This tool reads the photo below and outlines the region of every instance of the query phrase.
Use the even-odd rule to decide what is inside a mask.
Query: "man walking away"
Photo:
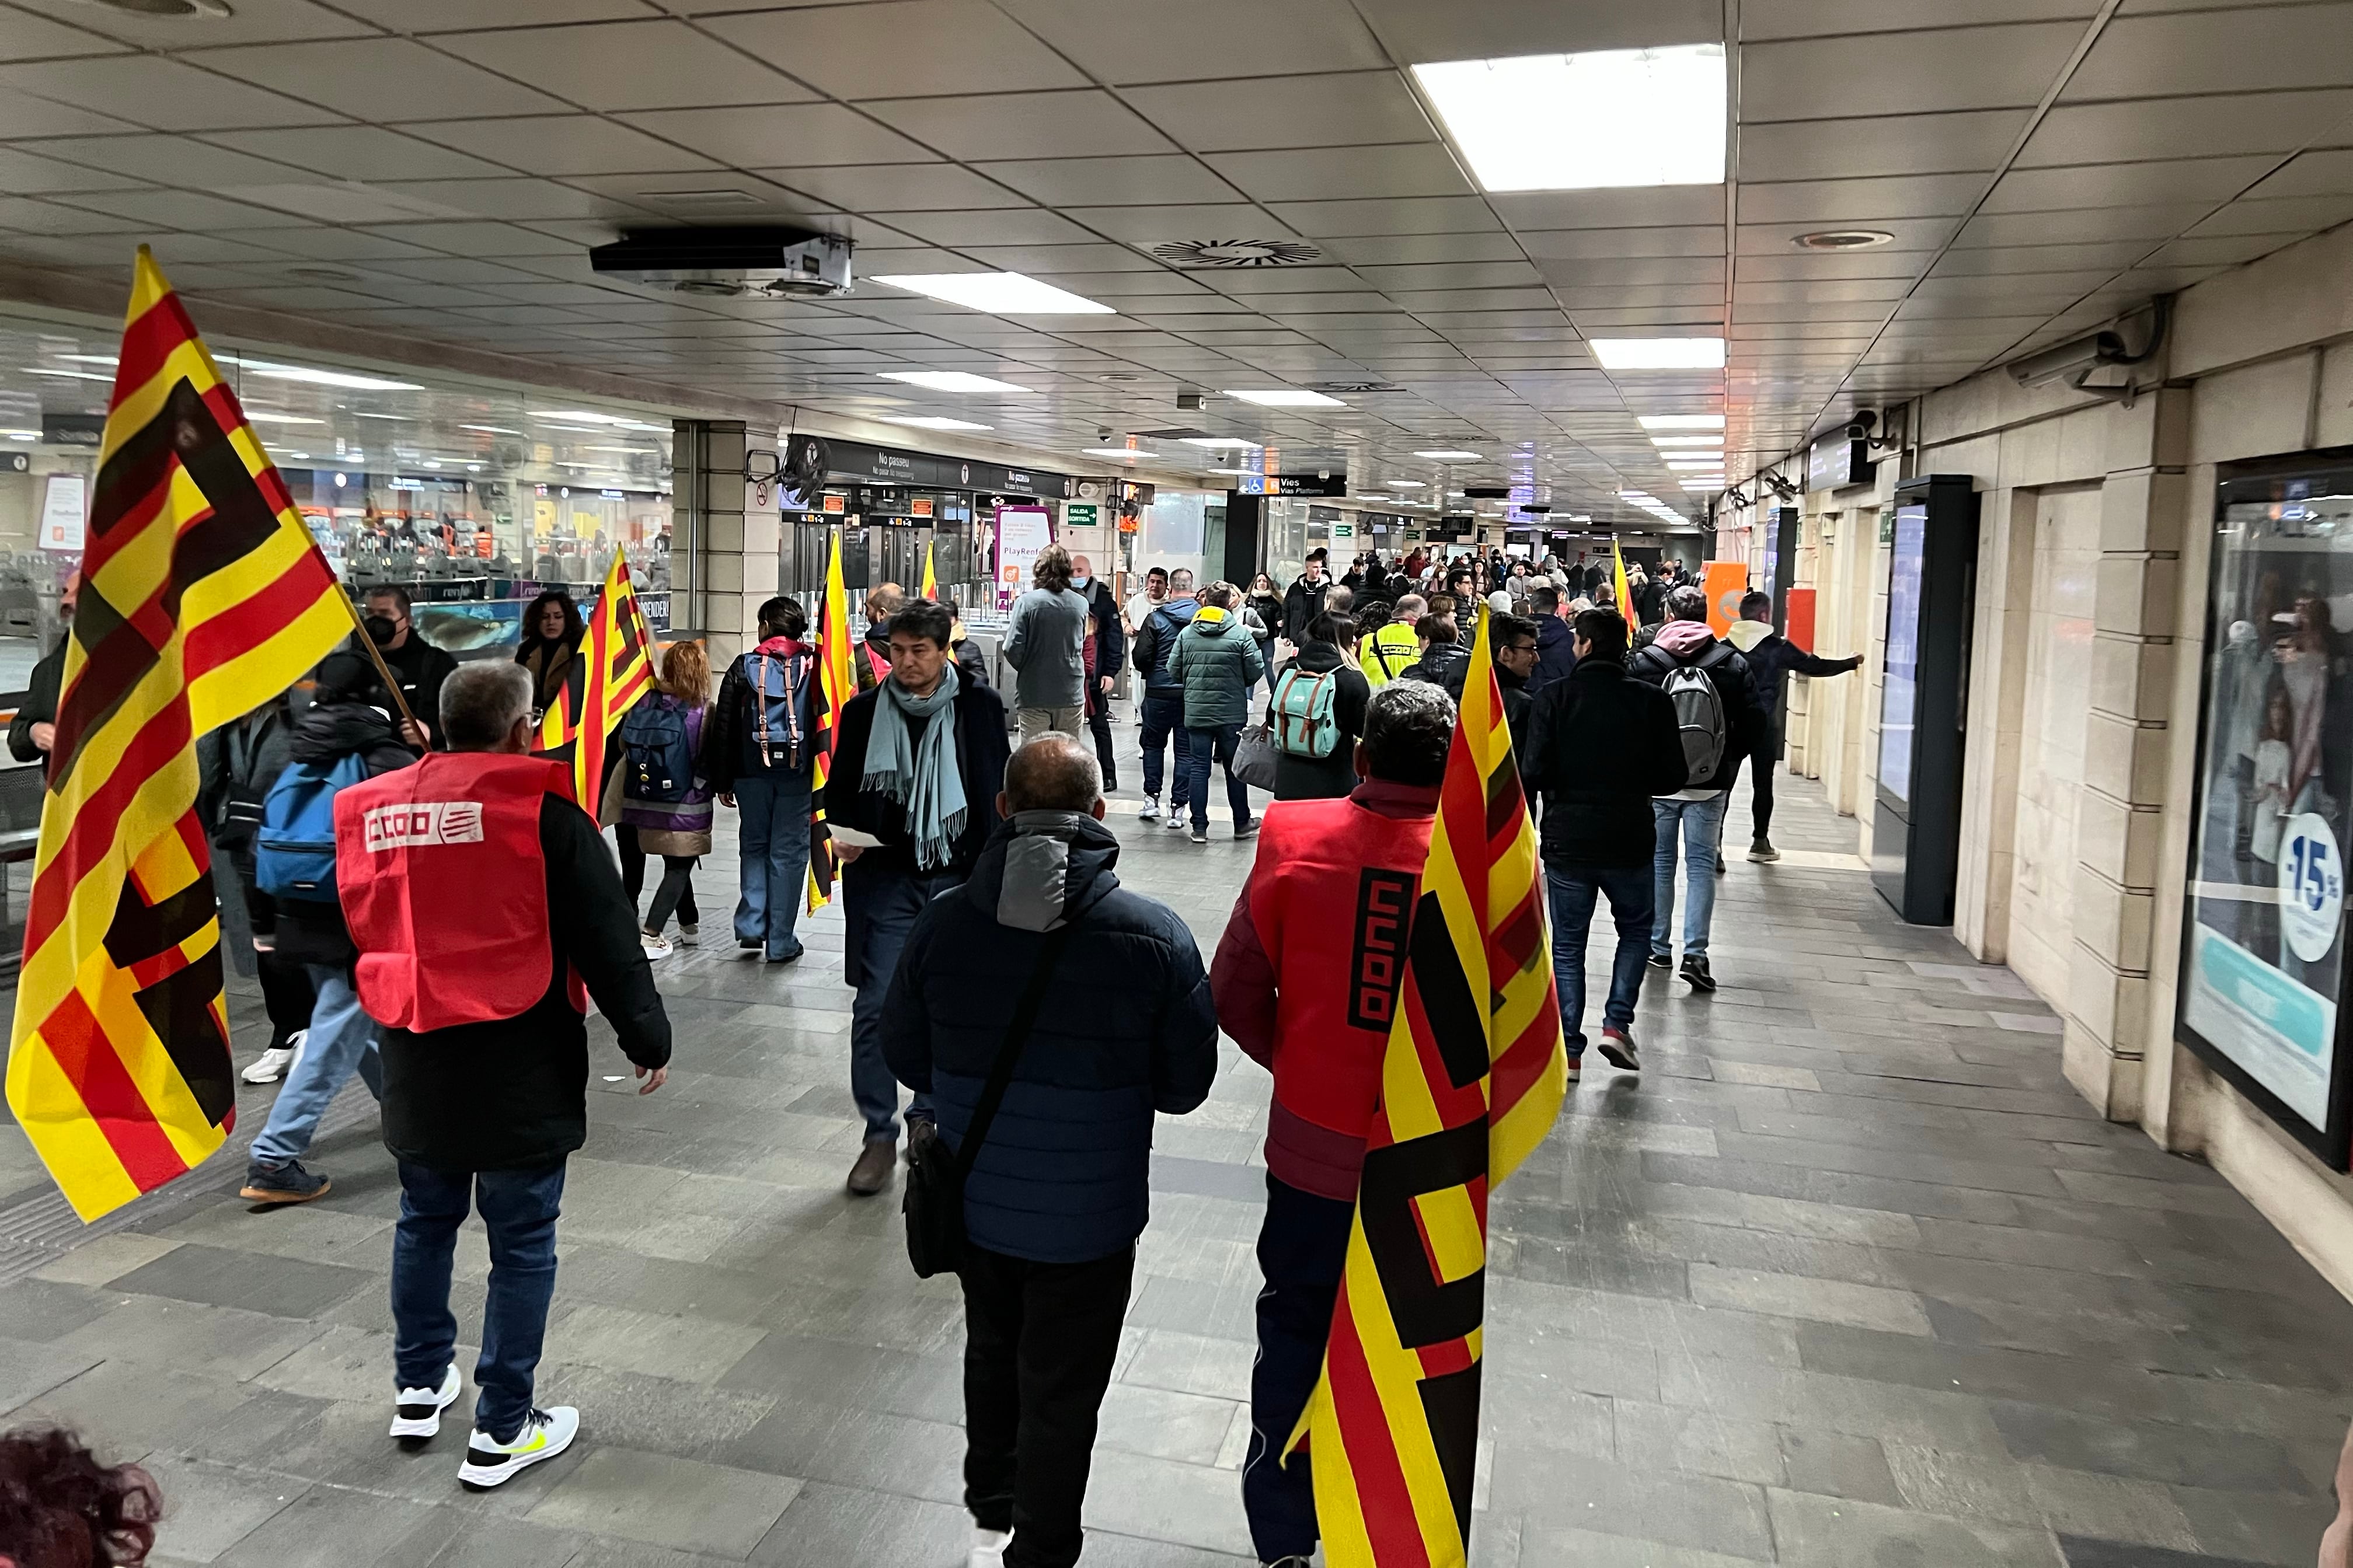
[[[1396,599],[1388,620],[1365,641],[1359,656],[1359,667],[1372,688],[1377,689],[1406,674],[1421,656],[1416,627],[1429,609],[1428,601],[1419,593],[1408,593]]]
[[[869,624],[852,660],[860,691],[871,689],[889,675],[892,665],[888,629],[893,616],[911,601],[905,590],[896,583],[885,582],[870,588],[862,605]]]
[[[1160,819],[1165,751],[1173,737],[1175,762],[1169,779],[1166,824],[1171,831],[1183,828],[1189,771],[1190,738],[1185,728],[1183,686],[1172,669],[1175,651],[1180,635],[1198,612],[1192,572],[1180,568],[1168,575],[1166,599],[1151,611],[1139,626],[1133,643],[1133,664],[1145,680],[1139,709],[1142,784],[1145,803],[1140,815],[1147,823]]]
[[[1182,687],[1185,726],[1188,733],[1186,787],[1190,802],[1192,843],[1207,843],[1208,783],[1212,760],[1223,767],[1237,840],[1248,838],[1258,830],[1250,808],[1248,786],[1235,776],[1232,766],[1253,685],[1266,675],[1256,642],[1233,614],[1241,595],[1234,584],[1219,582],[1206,590],[1200,610],[1179,635],[1170,668]]]
[[[1455,707],[1434,684],[1400,680],[1373,694],[1353,762],[1361,782],[1348,798],[1279,803],[1270,809],[1254,863],[1219,946],[1211,973],[1219,1026],[1275,1080],[1265,1142],[1268,1201],[1256,1256],[1265,1284],[1256,1301],[1258,1349],[1251,1384],[1251,1429],[1243,1470],[1243,1502],[1259,1559],[1267,1563],[1305,1568],[1319,1541],[1309,1454],[1282,1455],[1320,1373],[1351,1229],[1358,1182],[1410,934],[1410,923],[1455,721]]]
[[[319,667],[313,704],[295,721],[289,749],[290,764],[269,790],[256,841],[257,889],[269,899],[275,913],[274,943],[280,959],[302,966],[316,994],[302,1050],[289,1067],[266,1123],[252,1142],[241,1197],[261,1205],[307,1202],[327,1194],[331,1181],[301,1163],[324,1110],[354,1073],[382,1100],[376,1027],[362,1006],[352,973],[356,955],[338,893],[343,859],[333,829],[334,801],[341,793],[375,775],[409,767],[417,760],[396,735],[389,714],[362,700],[362,694],[381,695],[381,680],[368,660],[346,650],[332,655]]]
[[[1581,1027],[1588,937],[1599,897],[1607,895],[1618,937],[1599,1048],[1609,1063],[1630,1072],[1641,1068],[1631,1026],[1651,943],[1656,895],[1651,868],[1657,835],[1651,797],[1678,789],[1688,775],[1673,704],[1663,693],[1626,675],[1628,627],[1614,610],[1588,609],[1575,622],[1575,670],[1534,699],[1520,763],[1529,797],[1542,802],[1541,847],[1553,923],[1553,963],[1571,1081],[1577,1079],[1588,1040]]]
[[[426,641],[413,626],[409,595],[397,585],[369,590],[365,599],[367,618],[389,623],[389,636],[376,636],[379,647],[400,684],[402,697],[424,733],[404,732],[403,738],[420,751],[438,744],[439,690],[458,664],[449,653]]]
[[[1818,679],[1844,674],[1861,667],[1862,655],[1824,659],[1800,649],[1771,627],[1772,604],[1768,595],[1752,590],[1741,601],[1740,618],[1729,628],[1728,640],[1748,663],[1752,702],[1757,717],[1747,753],[1752,764],[1753,839],[1747,858],[1758,862],[1777,862],[1781,856],[1769,838],[1774,803],[1772,774],[1782,751],[1781,721],[1786,676],[1794,673]]]
[[[1216,1070],[1218,1035],[1200,956],[1183,920],[1159,900],[1121,888],[1094,763],[1080,744],[1052,734],[1019,749],[1005,768],[1000,825],[962,889],[928,905],[909,935],[883,1016],[884,1051],[899,1079],[937,1106],[940,1138],[960,1147],[998,1057],[1014,1050],[1010,1080],[965,1182],[965,1502],[976,1527],[969,1563],[986,1568],[1066,1568],[1082,1554],[1081,1516],[1099,1408],[1116,1357],[1139,1236],[1147,1222],[1149,1156],[1155,1113],[1184,1115],[1205,1100]],[[1023,1040],[1009,1039],[1023,990],[1043,979],[1048,999]]]
[[[759,610],[761,641],[729,666],[712,711],[703,763],[717,799],[739,811],[741,893],[733,924],[739,949],[764,952],[767,963],[793,963],[805,950],[795,931],[809,861],[815,736],[815,648],[805,641],[807,615],[796,599],[779,596],[766,601]]]
[[[1033,564],[1033,586],[1014,604],[1003,653],[1007,664],[1017,670],[1016,706],[1020,736],[1024,743],[1050,731],[1079,738],[1084,700],[1084,644],[1087,637],[1088,598],[1072,588],[1073,561],[1067,549],[1052,543],[1040,552]]]
[[[1462,672],[1469,663],[1472,647],[1461,640],[1453,614],[1436,612],[1422,616],[1414,627],[1420,658],[1404,673],[1406,678],[1460,689]],[[1475,607],[1465,611],[1475,616]]]
[[[1662,689],[1672,703],[1686,763],[1685,788],[1654,796],[1654,911],[1650,963],[1662,970],[1671,966],[1677,837],[1682,836],[1689,902],[1684,920],[1682,977],[1699,992],[1716,989],[1706,955],[1726,799],[1757,726],[1748,667],[1743,657],[1708,631],[1706,593],[1688,584],[1667,596],[1667,619],[1651,644],[1633,656],[1629,666],[1632,677]]]
[[[1576,662],[1572,620],[1560,589],[1542,585],[1533,590],[1531,602],[1537,628],[1536,660],[1526,688],[1532,696],[1567,678]]]
[[[871,1196],[888,1184],[897,1143],[898,1085],[882,1053],[880,1016],[908,933],[927,903],[965,881],[995,825],[1008,753],[1003,703],[994,690],[963,682],[949,656],[953,615],[933,600],[914,600],[893,617],[889,631],[892,669],[881,685],[845,705],[825,805],[841,861],[846,921],[844,981],[853,987],[850,1087],[865,1124],[866,1142],[847,1180],[852,1194]],[[919,1094],[907,1112],[912,1120],[930,1120],[931,1105]]]
[[[571,798],[567,764],[529,756],[532,680],[518,665],[486,661],[465,666],[444,688],[447,752],[346,791],[336,801],[335,831],[364,1004],[384,1022],[384,1142],[397,1160],[402,1198],[391,1267],[396,1403],[391,1436],[411,1445],[432,1437],[460,1389],[449,1294],[456,1235],[474,1209],[486,1226],[491,1263],[479,1357],[474,1423],[459,1479],[470,1490],[488,1489],[565,1450],[580,1428],[575,1408],[535,1405],[535,1375],[556,1274],[554,1235],[568,1155],[586,1142],[585,998],[592,994],[648,1094],[665,1082],[672,1039],[626,894],[595,824]]]
[[[1307,552],[1302,575],[1285,590],[1282,635],[1295,645],[1304,642],[1308,624],[1326,608],[1325,597],[1332,585],[1326,574],[1328,552],[1320,546]]]
[[[1093,626],[1090,680],[1093,688],[1087,708],[1087,719],[1106,794],[1118,789],[1116,758],[1111,723],[1110,700],[1116,682],[1115,674],[1125,656],[1126,638],[1122,626],[1122,613],[1107,583],[1093,576],[1091,561],[1083,555],[1073,557],[1071,586],[1086,598]]]

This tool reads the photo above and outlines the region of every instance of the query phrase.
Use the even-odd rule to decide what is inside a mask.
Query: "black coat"
[[[435,748],[447,750],[441,732],[438,697],[443,682],[457,668],[456,659],[446,651],[427,642],[413,627],[401,648],[384,650],[384,657],[397,678],[409,710],[430,731]]]
[[[1307,642],[1306,627],[1322,610],[1331,582],[1328,576],[1322,582],[1310,584],[1303,574],[1291,584],[1284,594],[1281,635],[1296,645]]]
[[[1121,608],[1106,582],[1099,577],[1092,579],[1084,593],[1088,605],[1088,613],[1096,621],[1093,680],[1115,675],[1126,653],[1126,637],[1123,628]]]
[[[1672,703],[1661,691],[1629,676],[1623,665],[1596,658],[1580,662],[1568,679],[1546,688],[1533,699],[1519,758],[1529,796],[1542,802],[1541,852],[1549,868],[1630,868],[1651,865],[1656,837],[1651,797],[1683,788],[1685,763]]]
[[[1361,737],[1371,689],[1366,678],[1330,643],[1310,642],[1276,675],[1273,685],[1279,685],[1282,672],[1297,668],[1311,674],[1338,671],[1333,695],[1333,715],[1338,736],[1331,756],[1317,760],[1278,752],[1273,793],[1274,800],[1345,798],[1358,783],[1354,765],[1355,742]],[[1271,724],[1272,713],[1271,696],[1267,714]]]
[[[862,788],[866,754],[879,697],[877,690],[860,692],[844,706],[841,731],[830,768],[825,807],[828,822],[853,828],[880,839],[882,847],[866,851],[860,861],[866,871],[887,871],[911,876],[918,873],[902,805],[880,792]],[[1003,700],[993,689],[962,681],[954,700],[955,747],[966,804],[965,828],[952,846],[948,867],[923,868],[923,874],[967,875],[997,821],[996,804],[1009,755]]]
[[[1465,670],[1472,656],[1472,648],[1458,642],[1450,644],[1433,642],[1419,659],[1406,670],[1401,678],[1427,680],[1459,693]]]
[[[29,676],[26,699],[18,707],[9,727],[7,740],[10,753],[20,763],[42,762],[47,754],[33,743],[31,730],[35,722],[55,723],[59,699],[67,638],[61,637],[56,647],[37,661]]]
[[[330,763],[354,752],[364,759],[371,777],[413,764],[417,756],[401,742],[393,720],[373,704],[348,700],[316,702],[294,720],[288,750],[289,763]],[[340,904],[310,900],[276,900],[276,952],[288,962],[349,968],[357,957]]]
[[[1532,694],[1567,678],[1576,664],[1574,630],[1570,622],[1557,616],[1543,616],[1537,619],[1537,662],[1528,679],[1527,688]]]
[[[1748,666],[1751,700],[1757,713],[1767,725],[1778,724],[1786,677],[1792,672],[1817,679],[1846,673],[1861,666],[1861,655],[1835,659],[1820,658],[1798,647],[1778,632],[1759,639],[1743,656]]]
[[[1679,664],[1700,664],[1717,690],[1726,727],[1725,749],[1716,773],[1704,783],[1694,783],[1657,793],[1672,795],[1683,787],[1728,791],[1736,783],[1740,764],[1755,740],[1771,722],[1754,707],[1749,667],[1744,658],[1721,639],[1713,638],[1688,659],[1681,659],[1655,640],[1631,656],[1627,667],[1631,678],[1658,688]]]
[[[384,1143],[398,1159],[444,1172],[533,1168],[550,1164],[586,1143],[588,1048],[586,1023],[567,998],[566,972],[576,970],[630,1061],[648,1069],[669,1064],[671,1030],[639,941],[638,924],[611,855],[593,821],[576,805],[550,795],[542,800],[538,834],[544,860],[552,959],[549,986],[539,1001],[515,1017],[420,1033],[387,1028],[381,1037]]]
[[[746,670],[750,652],[732,661],[722,678],[716,700],[707,717],[702,767],[712,794],[733,793],[739,779],[747,776],[807,776],[814,765],[818,713],[818,661],[813,655],[805,663],[803,683],[794,695],[803,738],[798,769],[790,769],[777,737],[771,736],[769,766],[764,768],[759,762],[754,690]]]
[[[1507,728],[1516,751],[1525,744],[1526,721],[1533,703],[1528,682],[1499,664],[1493,667]],[[1448,694],[1460,709],[1472,665],[1466,658],[1449,672],[1443,683]]]

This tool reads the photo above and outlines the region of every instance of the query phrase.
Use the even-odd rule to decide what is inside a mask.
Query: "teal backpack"
[[[1286,755],[1313,760],[1327,760],[1335,752],[1339,739],[1334,707],[1337,671],[1308,672],[1294,667],[1279,678],[1270,702],[1275,749]]]

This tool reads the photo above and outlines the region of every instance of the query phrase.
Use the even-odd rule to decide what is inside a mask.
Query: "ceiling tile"
[[[436,39],[437,47],[503,74],[543,85],[568,101],[600,111],[802,102],[818,96],[751,54],[712,38],[678,21],[650,20],[572,26],[543,26],[472,33]]]
[[[2132,264],[2150,250],[2150,243],[2140,239],[2084,244],[2034,244],[1951,250],[1937,261],[1935,270],[1941,275],[2036,273],[2101,268],[2115,271]]]
[[[1825,83],[1839,84],[1833,101],[1846,115],[1869,116],[2032,106],[2039,102],[2083,35],[2081,24],[2061,22],[1816,38],[1799,42],[1748,44],[1741,51],[1740,115],[1743,122],[1821,119]]]
[[[28,60],[123,53],[126,46],[97,33],[10,8],[0,9],[0,60]],[[107,14],[90,7],[86,19],[96,21]]]
[[[385,26],[420,34],[467,29],[493,28],[522,24],[551,27],[564,24],[645,17],[656,15],[657,8],[647,0],[336,0],[339,8]],[[681,5],[681,11],[698,8]]]
[[[1207,154],[1206,161],[1250,196],[1268,203],[1357,197],[1438,197],[1467,194],[1472,188],[1443,145],[1433,142],[1409,144]]]
[[[0,232],[55,236],[135,233],[144,226],[144,221],[26,197],[0,195]]]
[[[1499,195],[1490,198],[1497,213],[1514,229],[1570,229],[1592,227],[1685,226],[1724,222],[1726,192],[1723,184],[1637,187],[1554,193]]]
[[[1538,271],[1524,258],[1493,262],[1356,266],[1356,274],[1374,289],[1393,292],[1400,289],[1469,288],[1526,286],[1539,282]]]
[[[1892,32],[1939,27],[1956,20],[1956,8],[1946,0],[1745,0],[1739,14],[1744,42],[1751,45],[1763,40],[1843,36],[1873,32]],[[1964,13],[1971,23],[1982,25],[2068,18],[2087,19],[2101,8],[2096,0],[1973,0]]]
[[[1130,0],[1000,0],[1007,11],[1092,75],[1118,85],[1176,81],[1220,81],[1239,76],[1282,76],[1300,73],[1380,68],[1389,63],[1348,0],[1189,0],[1182,5],[1137,5]]]
[[[627,114],[621,118],[647,132],[739,168],[786,167],[797,169],[848,164],[911,163],[932,160],[934,154],[872,118],[838,104],[807,104],[769,107],[691,109]]]
[[[161,57],[136,56],[0,67],[0,105],[21,92],[79,107],[107,110],[153,129],[186,132],[328,123],[342,117],[282,94],[233,81]]]
[[[1725,251],[1725,230],[1721,221],[1714,224],[1658,227],[1626,227],[1572,230],[1519,230],[1514,237],[1532,258],[1563,258],[1642,257],[1721,257]]]
[[[417,135],[534,174],[555,176],[580,174],[632,174],[718,168],[711,160],[628,126],[590,115],[570,114],[491,120],[459,121],[416,126]]]
[[[1277,204],[1271,207],[1276,216],[1310,238],[1498,231],[1502,226],[1483,199],[1472,196],[1295,202]]]
[[[1085,87],[1087,79],[997,8],[980,0],[882,0],[877,3],[715,16],[702,25],[764,58],[789,63],[794,74],[845,100],[967,94],[977,82],[1002,91]]]
[[[2031,111],[2024,108],[1927,114],[1909,114],[1826,121],[1810,121],[1743,123],[1738,132],[1738,176],[1744,184],[1752,182],[1939,174],[1995,169],[2025,126]]]
[[[1779,250],[1743,252],[1737,263],[1740,279],[1900,278],[1915,277],[1929,264],[1933,252],[1890,247],[1840,253],[1824,253],[1787,247]]]
[[[2353,150],[2335,149],[2327,151],[2304,153],[2253,188],[2248,194],[2250,199],[2319,195],[2335,195],[2353,193]]]
[[[1104,244],[1079,244],[1060,246],[1008,247],[966,247],[965,252],[992,268],[1025,272],[1052,280],[1051,275],[1082,271],[1161,271],[1161,264],[1128,247]],[[1085,317],[1068,319],[1073,322],[1083,323]]]
[[[1357,7],[1395,58],[1403,64],[1723,41],[1723,10],[1717,0],[1647,0],[1643,4],[1616,3],[1562,5],[1556,0],[1485,0],[1474,6],[1434,5],[1428,0],[1359,0]]]
[[[28,149],[121,174],[179,188],[215,188],[227,184],[283,181],[300,177],[297,170],[276,161],[176,136],[133,135],[26,143]]]
[[[1754,184],[1744,181],[1738,189],[1737,214],[1742,223],[1872,223],[1882,219],[1963,216],[1971,210],[1985,189],[1986,176],[1978,173]]]
[[[1912,285],[1905,278],[1788,279],[1785,280],[1752,279],[1743,275],[1736,283],[1736,302],[1778,303],[1873,300],[1891,301],[1904,298]]]
[[[118,189],[143,185],[142,180],[42,155],[22,147],[0,148],[0,192],[14,195],[37,195],[52,192]],[[32,148],[46,145],[33,142]]]
[[[2260,91],[2301,88],[2338,88],[2348,85],[2348,61],[2353,61],[2353,4],[2238,5],[2221,10],[2116,17],[2104,30],[2061,94],[2063,102],[2143,99],[2160,95]]]
[[[350,180],[407,180],[496,176],[505,172],[492,163],[421,141],[409,134],[373,126],[322,126],[303,129],[215,132],[205,139],[214,143],[296,167]]]
[[[976,170],[1048,205],[1103,206],[1128,205],[1145,205],[1216,203],[1236,200],[1239,194],[1198,161],[1182,153],[1130,157],[1077,158],[990,163],[973,165]]]
[[[1326,254],[1346,264],[1371,267],[1414,264],[1524,261],[1525,254],[1519,239],[1509,233],[1476,233],[1458,235],[1361,237],[1328,241],[1323,246]]]
[[[245,230],[304,226],[311,220],[194,191],[153,189],[79,194],[70,198],[73,205],[93,211],[174,229],[241,235]]]
[[[2124,206],[2192,201],[2221,202],[2237,195],[2275,165],[2276,160],[2266,155],[2015,170],[2005,175],[1980,209],[1989,213],[2065,210],[2096,206]]]
[[[812,168],[802,166],[770,171],[773,179],[846,210],[913,212],[1027,206],[1032,204],[1024,196],[962,167],[944,163],[866,165],[851,168]]]
[[[2264,234],[2313,234],[2353,219],[2353,197],[2341,195],[2239,200],[2185,232],[2189,238]]]
[[[2043,243],[2084,243],[2139,238],[2161,240],[2177,235],[2208,213],[2211,204],[2179,203],[2131,207],[2103,208],[2042,213],[1983,214],[1968,221],[1955,243],[1960,247],[2007,246]]]
[[[1192,82],[1179,86],[1135,88],[1122,94],[1127,102],[1190,150],[1210,152],[1395,143],[1436,140],[1428,117],[1395,70]]]
[[[1085,244],[1096,237],[1066,217],[1039,207],[874,215],[880,219],[929,243],[944,247]]]
[[[407,38],[368,38],[342,41],[276,45],[206,50],[201,58],[206,68],[296,99],[332,108],[361,120],[385,122],[545,112],[564,107],[545,94],[442,55]]]
[[[2340,122],[2353,112],[2353,89],[2258,92],[2227,96],[2152,98],[2131,101],[2057,105],[2048,113],[2019,156],[2019,167],[2265,153],[2286,153],[2307,142],[2320,128]]]
[[[2278,234],[2261,234],[2207,237],[2176,239],[2151,252],[2141,264],[2149,267],[2194,266],[2227,266],[2248,262],[2283,247],[2299,237]]]
[[[872,100],[860,105],[866,111],[923,143],[960,161],[1156,153],[1175,151],[1170,142],[1120,100],[1100,89],[1091,89]]]
[[[1103,236],[1124,243],[1146,247],[1158,242],[1189,239],[1259,239],[1293,237],[1291,229],[1270,217],[1263,208],[1248,203],[1229,202],[1221,204],[1103,207],[1064,207],[1068,217]]]
[[[641,215],[643,210],[624,200],[543,179],[510,178],[483,180],[388,182],[376,188],[395,195],[408,196],[437,205],[452,212],[517,223],[543,219],[621,217]]]

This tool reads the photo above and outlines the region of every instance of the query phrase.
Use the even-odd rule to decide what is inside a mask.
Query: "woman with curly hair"
[[[103,1467],[74,1434],[56,1428],[23,1428],[0,1436],[0,1563],[14,1568],[126,1568],[146,1563],[163,1511],[160,1493],[151,1476],[134,1465]]]

